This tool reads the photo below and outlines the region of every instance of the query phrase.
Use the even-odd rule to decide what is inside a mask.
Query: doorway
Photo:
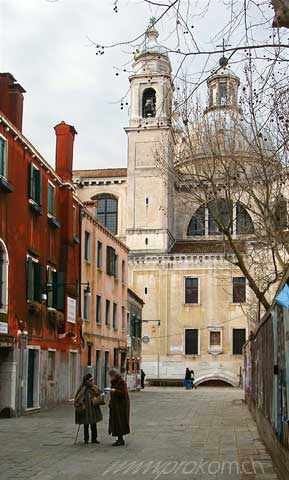
[[[39,350],[32,348],[28,348],[28,355],[27,378],[27,409],[31,408],[35,408],[39,407]]]

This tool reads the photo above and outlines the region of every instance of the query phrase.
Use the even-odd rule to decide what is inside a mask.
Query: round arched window
[[[143,91],[142,105],[142,117],[145,118],[155,117],[156,115],[156,93],[154,89],[152,88],[148,88]]]

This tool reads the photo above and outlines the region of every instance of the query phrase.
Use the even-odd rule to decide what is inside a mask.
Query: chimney
[[[17,83],[15,79],[12,74],[8,73],[0,73],[0,111],[14,124],[16,128],[22,132],[23,110],[23,103],[24,99],[23,94],[25,91],[21,85]]]
[[[63,181],[67,181],[72,183],[73,161],[73,148],[74,138],[77,133],[74,127],[65,123],[63,120],[62,122],[54,127],[56,135],[56,173],[61,177]]]

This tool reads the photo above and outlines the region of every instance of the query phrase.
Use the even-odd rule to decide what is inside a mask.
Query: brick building
[[[82,226],[82,315],[83,321],[82,328],[84,339],[84,347],[82,351],[81,364],[83,373],[90,371],[94,375],[96,383],[103,387],[108,386],[108,370],[112,367],[118,368],[121,372],[125,372],[127,349],[127,293],[128,271],[128,248],[95,218],[95,206],[83,211]],[[88,291],[86,284],[90,286]]]
[[[80,229],[81,205],[75,194],[72,178],[73,146],[76,130],[63,122],[55,127],[56,139],[56,166],[55,171],[22,134],[23,90],[10,73],[1,73],[0,78],[0,412],[8,414],[9,410],[19,414],[26,410],[49,406],[73,397],[79,380],[81,340],[79,291],[81,266]]]

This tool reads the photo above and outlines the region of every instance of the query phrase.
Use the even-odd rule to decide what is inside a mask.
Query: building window
[[[32,301],[41,302],[41,298],[42,276],[42,271],[41,264],[35,260],[30,257],[28,257],[26,261],[27,272],[26,276],[27,282],[26,280],[27,290],[27,300]]]
[[[52,381],[51,382],[55,381],[55,362],[56,352],[52,350],[48,350],[48,364],[47,368],[48,376],[48,381]]]
[[[40,206],[42,203],[42,175],[39,169],[31,162],[30,161],[29,168],[29,198],[33,200],[36,204]]]
[[[55,217],[55,187],[49,181],[48,183],[48,214],[54,217]]]
[[[114,348],[114,367],[117,368],[118,368],[119,364],[119,350],[116,348]]]
[[[230,230],[230,232],[238,234],[249,234],[254,233],[254,228],[252,220],[246,209],[242,204],[238,202],[234,205],[233,203],[229,203],[221,199],[212,201],[206,206],[199,207],[192,217],[187,230],[187,235],[192,236],[219,235],[222,233],[222,227]]]
[[[244,277],[234,277],[233,280],[233,303],[239,304],[246,303],[246,278]]]
[[[101,324],[102,322],[102,311],[101,296],[97,295],[96,298],[96,323]]]
[[[209,338],[208,351],[213,353],[214,352],[218,352],[219,354],[222,350],[222,330],[219,328],[210,328],[209,331]]]
[[[126,319],[125,314],[125,307],[122,307],[122,330],[123,332],[127,331],[125,329],[125,317]]]
[[[246,329],[233,329],[233,355],[242,355],[242,348],[246,341]]]
[[[8,255],[6,247],[4,243],[0,239],[0,311],[4,312],[6,313],[8,309]]]
[[[7,140],[0,136],[0,177],[7,179],[7,157],[8,159],[7,150]]]
[[[118,255],[114,255],[114,277],[117,278],[118,278]]]
[[[198,355],[199,353],[199,333],[198,329],[186,329],[185,332],[185,355]]]
[[[92,365],[92,346],[91,344],[87,344],[87,366],[91,367]]]
[[[115,253],[115,249],[111,248],[113,247],[108,246],[107,249],[107,256],[106,260],[107,268],[107,274],[113,276],[117,277],[118,271],[117,273],[118,263],[118,257]]]
[[[91,236],[89,232],[85,231],[84,254],[84,259],[89,262],[90,262],[91,256]]]
[[[97,197],[97,219],[111,231],[112,233],[116,235],[118,230],[118,200],[114,196],[105,194],[107,195],[102,195]]]
[[[49,266],[47,266],[46,274],[47,284],[47,306],[50,307],[54,308],[53,296],[54,298],[53,291],[54,277],[55,269]]]
[[[102,268],[102,257],[103,253],[101,252],[103,252],[102,247],[102,242],[98,241],[97,248],[97,268],[101,270]]]
[[[142,117],[144,118],[148,118],[155,117],[156,115],[156,93],[154,89],[152,88],[146,88],[143,93],[142,104]]]
[[[76,206],[73,205],[73,213],[72,211],[73,217],[73,237],[75,238],[77,235],[77,211]]]
[[[288,213],[287,200],[284,198],[280,197],[275,201],[271,208],[273,217],[274,227],[278,230],[284,230],[288,228]]]
[[[148,289],[146,286],[144,289],[144,294],[147,295],[148,293]]]
[[[106,300],[106,311],[105,322],[106,326],[109,326],[110,324],[110,301],[108,300]]]
[[[125,262],[126,261],[122,260],[122,283],[125,284],[126,282],[126,267]]]
[[[131,335],[131,323],[130,314],[131,313],[127,312],[127,332],[130,337]]]
[[[117,326],[117,304],[113,303],[113,328],[115,328],[116,330]]]
[[[90,316],[90,294],[88,294],[86,290],[84,290],[83,303],[83,316],[84,320],[89,320]]]
[[[147,247],[148,243],[148,238],[145,238],[145,244]]]
[[[185,304],[198,304],[199,302],[199,278],[187,277],[185,279]]]
[[[205,210],[206,210],[204,206],[203,206],[199,208],[198,209],[191,219],[191,220],[188,227],[187,235],[190,236],[204,236],[205,234]]]
[[[145,205],[148,206],[149,204],[149,199],[147,196],[145,200]]]

